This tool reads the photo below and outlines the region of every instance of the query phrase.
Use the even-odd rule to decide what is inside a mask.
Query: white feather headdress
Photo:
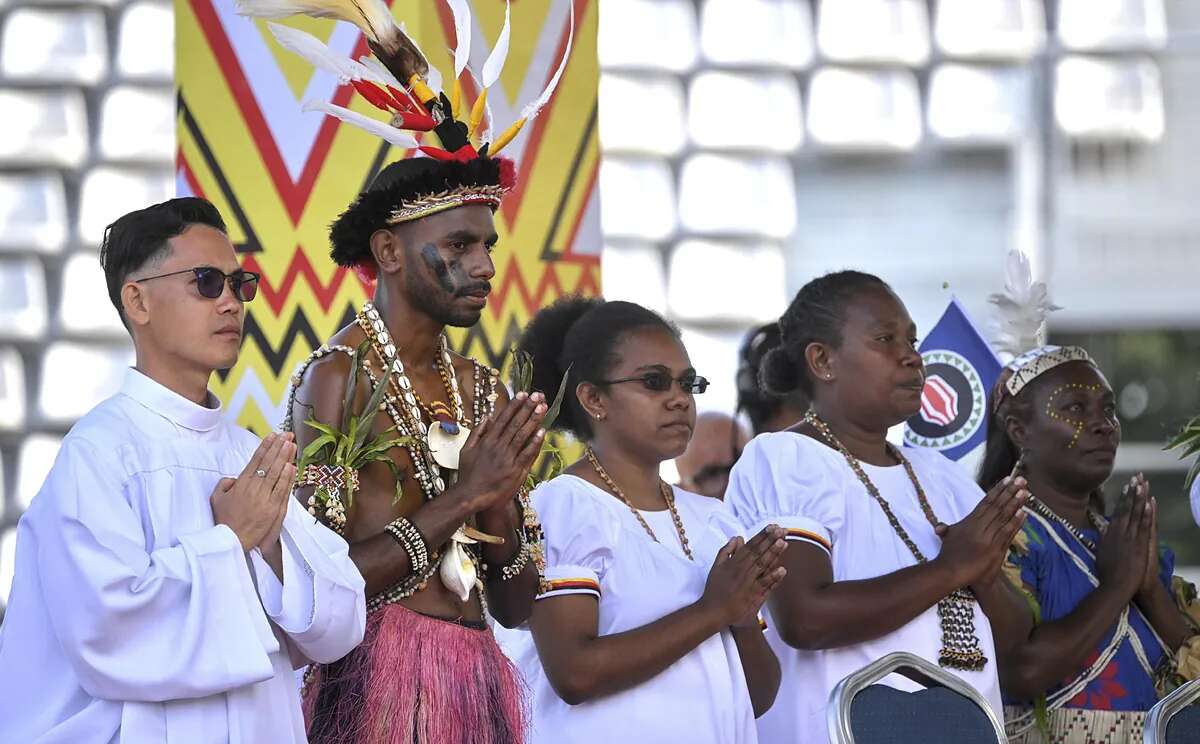
[[[389,120],[373,121],[367,117],[347,115],[347,111],[326,101],[304,103],[303,111],[318,110],[398,144],[410,140],[385,133],[381,127],[437,133],[443,148],[420,147],[427,154],[438,159],[465,161],[477,156],[495,156],[544,108],[561,81],[572,48],[575,20],[574,2],[570,2],[568,41],[559,65],[540,94],[521,110],[520,118],[492,140],[493,127],[487,102],[489,88],[498,82],[508,56],[511,33],[510,0],[506,0],[504,24],[495,45],[484,62],[480,77],[482,86],[468,113],[459,81],[462,73],[467,70],[471,49],[472,20],[468,0],[445,0],[453,16],[456,38],[453,84],[449,99],[441,90],[441,76],[402,25],[396,22],[385,0],[235,0],[239,14],[255,17],[278,18],[296,15],[336,19],[354,24],[363,32],[377,61],[343,59],[315,37],[295,29],[280,27],[271,28],[280,43],[318,68],[335,73],[343,83],[351,83],[366,100],[389,116]]]
[[[1046,282],[1034,281],[1031,263],[1025,253],[1014,249],[1007,255],[1005,267],[1005,292],[990,295],[988,300],[997,307],[992,345],[998,356],[1006,363],[1043,344],[1045,340],[1045,324],[1050,313],[1062,309],[1050,300]]]

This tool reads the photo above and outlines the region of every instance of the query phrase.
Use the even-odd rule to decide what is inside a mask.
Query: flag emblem
[[[949,449],[968,441],[979,431],[986,414],[986,394],[979,374],[967,359],[953,351],[940,349],[922,353],[927,375],[922,395],[920,412],[909,420],[905,440],[912,445],[930,447],[941,450]]]
[[[940,375],[935,374],[927,377],[924,389],[922,393],[922,403],[920,411],[921,418],[926,422],[936,426],[947,426],[955,420],[958,414],[958,394],[951,383],[946,380]]]
[[[926,375],[920,409],[905,423],[904,440],[907,445],[937,449],[951,459],[959,459],[984,441],[988,393],[1000,373],[1000,365],[990,347],[957,301],[953,299],[942,317],[927,336],[921,348]]]

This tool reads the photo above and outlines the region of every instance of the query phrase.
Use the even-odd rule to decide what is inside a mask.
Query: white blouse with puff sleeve
[[[611,635],[645,626],[700,599],[716,552],[741,529],[722,502],[675,488],[676,505],[696,561],[685,558],[669,511],[641,512],[661,542],[652,541],[629,508],[612,495],[573,475],[562,475],[534,490],[533,500],[545,532],[547,590],[537,601],[570,594],[586,594],[597,598],[599,635]],[[691,744],[755,744],[756,740],[753,710],[735,641],[728,630],[713,636],[651,680],[623,692],[571,706],[560,699],[549,684],[527,627],[509,631],[496,628],[500,643],[521,670],[530,689],[534,725],[529,744],[612,744],[619,741],[684,742]]]
[[[835,582],[876,578],[916,564],[914,557],[892,528],[879,504],[872,498],[840,453],[809,437],[792,432],[761,434],[748,445],[732,472],[725,499],[748,535],[773,522],[787,530],[787,539],[815,545],[830,556]],[[852,646],[814,651],[799,650],[786,645],[775,632],[767,631],[768,640],[782,664],[782,683],[775,705],[757,722],[761,741],[785,743],[823,744],[827,741],[825,711],[830,692],[844,676],[893,651],[909,651],[936,663],[942,635],[936,607],[932,607],[902,627],[882,637]],[[902,452],[909,459],[936,516],[950,525],[964,518],[982,500],[983,492],[958,465],[933,450],[906,448]],[[916,493],[902,466],[878,467],[863,462],[862,467],[927,560],[940,552],[940,540],[920,508]],[[988,663],[981,672],[958,672],[987,698],[998,714],[1002,711],[991,628],[983,611],[976,605],[975,628]],[[902,689],[914,689],[914,684],[893,674],[884,681]]]

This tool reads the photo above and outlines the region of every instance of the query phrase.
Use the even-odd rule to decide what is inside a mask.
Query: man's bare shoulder
[[[314,398],[311,394],[320,391],[344,391],[346,384],[347,376],[351,368],[351,356],[337,349],[356,349],[365,339],[365,335],[357,324],[352,323],[341,329],[331,337],[329,341],[314,351],[311,359],[297,379],[293,380],[297,393],[297,399]]]

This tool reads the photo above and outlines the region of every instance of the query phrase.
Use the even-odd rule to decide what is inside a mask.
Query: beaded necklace
[[[585,455],[600,478],[612,493],[631,510],[645,531],[655,542],[659,542],[656,536],[644,517],[612,479],[599,461],[591,447],[586,447]],[[676,507],[672,490],[665,482],[659,479],[659,487],[675,526],[683,550],[688,559],[695,561],[687,538],[681,518]]]
[[[1084,535],[1082,531],[1052,510],[1048,505],[1031,495],[1028,501],[1028,506],[1034,511],[1048,520],[1055,522],[1064,528],[1081,544],[1094,554],[1098,548],[1097,543]],[[1090,508],[1086,510],[1087,517],[1097,531],[1102,533],[1106,525],[1102,517]]]
[[[429,442],[429,431],[423,424],[421,403],[384,323],[373,303],[368,302],[356,316],[356,320],[370,342],[373,351],[392,372],[390,379],[391,392],[384,399],[383,406],[401,436],[410,437],[415,444],[404,446],[409,450],[415,475],[426,500],[433,499],[445,490],[446,484]],[[441,556],[436,554],[426,570],[407,577],[393,587],[368,600],[368,610],[401,600],[423,589],[431,576],[440,568]],[[477,421],[490,411],[498,397],[496,390],[497,376],[492,370],[486,376],[476,364],[474,412]],[[460,394],[444,335],[440,339],[442,375],[459,420],[465,407]],[[479,574],[482,568],[480,547],[467,544],[464,549]],[[381,381],[366,367],[374,387]],[[484,393],[484,377],[491,389]]]
[[[943,646],[939,653],[938,665],[954,669],[974,671],[982,670],[987,662],[974,627],[974,612],[975,598],[968,588],[959,588],[937,602],[937,607],[943,635]],[[879,504],[892,528],[914,557],[918,564],[928,562],[926,558],[901,524],[888,503],[867,475],[857,458],[846,448],[822,419],[810,408],[803,421],[814,427],[828,443],[843,456],[870,496]],[[900,451],[888,444],[888,451],[903,467],[916,492],[919,505],[927,520],[935,527],[940,523],[933,511],[911,464]]]

